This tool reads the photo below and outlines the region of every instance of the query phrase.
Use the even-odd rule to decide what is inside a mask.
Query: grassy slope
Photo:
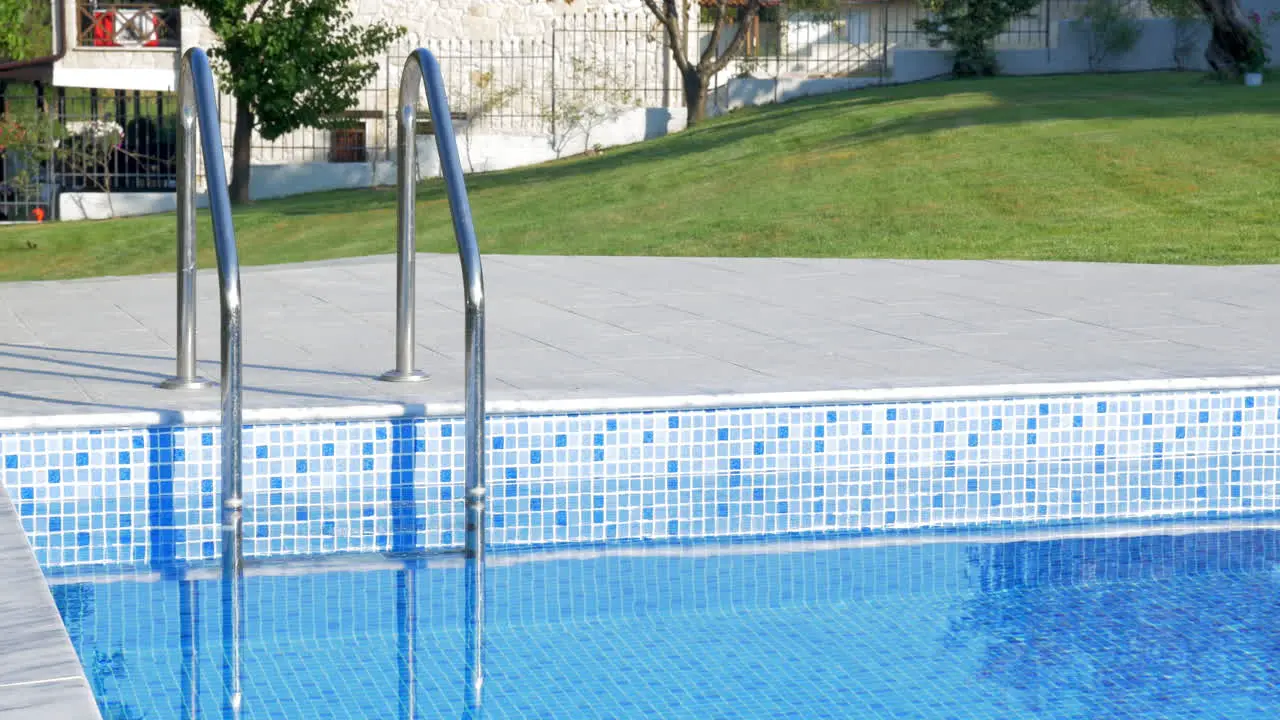
[[[505,253],[1048,259],[1172,263],[1253,263],[1279,259],[1280,89],[1218,84],[1195,74],[1152,73],[1132,75],[986,79],[883,88],[736,113],[682,134],[585,158],[468,179],[482,251]],[[242,262],[256,264],[394,252],[394,199],[391,189],[318,194],[260,203],[236,213]],[[112,221],[0,228],[0,280],[58,278],[170,270],[173,262],[173,219],[170,215]],[[420,189],[419,240],[422,250],[450,251],[453,241],[442,185],[431,180]],[[202,220],[202,265],[211,266],[207,221]]]

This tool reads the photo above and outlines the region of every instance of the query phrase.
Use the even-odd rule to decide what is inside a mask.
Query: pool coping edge
[[[837,390],[610,397],[555,400],[501,400],[486,403],[486,416],[501,416],[615,412],[640,412],[860,404],[895,402],[937,402],[980,399],[1128,394],[1280,388],[1280,375],[1187,378],[910,387]],[[220,410],[166,410],[160,411],[104,412],[33,416],[0,417],[0,432],[179,426],[194,427],[218,425]],[[462,417],[463,402],[425,404],[405,403],[381,403],[312,407],[244,409],[243,417],[246,424],[263,424],[387,419],[411,417]]]

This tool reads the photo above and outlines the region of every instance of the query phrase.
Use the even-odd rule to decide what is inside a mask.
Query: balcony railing
[[[101,3],[94,0],[80,0],[78,5],[79,11],[79,46],[91,48],[112,48],[167,47],[176,48],[180,46],[180,12],[178,8],[154,2],[116,3]]]

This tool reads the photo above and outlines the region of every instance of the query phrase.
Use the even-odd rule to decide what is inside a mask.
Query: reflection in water
[[[1208,698],[1259,695],[1258,701],[1275,703],[1280,676],[1273,663],[1280,655],[1280,599],[1273,569],[1280,561],[1280,545],[1276,532],[1133,538],[1119,544],[1113,540],[1087,540],[971,546],[968,560],[979,590],[951,620],[945,644],[954,651],[975,646],[981,656],[980,680],[997,682],[1016,690],[1033,713],[1078,703],[1081,718],[1199,716]]]
[[[137,707],[122,699],[119,686],[129,683],[129,673],[123,649],[117,646],[113,649],[104,650],[96,645],[86,626],[94,612],[94,586],[89,584],[59,585],[51,587],[51,593],[77,653],[86,669],[86,674],[104,720],[143,720],[145,716]]]
[[[416,654],[416,635],[415,631],[416,617],[416,563],[410,561],[405,569],[396,572],[397,647],[399,718],[406,720],[413,720],[417,719],[416,700],[415,660]]]
[[[199,698],[200,694],[199,667],[200,656],[198,647],[200,626],[199,619],[199,592],[197,583],[184,576],[179,582],[179,604],[180,640],[182,655],[182,698],[181,717],[185,720],[196,720],[199,716]]]
[[[740,542],[720,556],[712,545],[662,557],[639,549],[623,558],[584,552],[556,560],[530,550],[492,563],[490,591],[499,599],[486,610],[466,564],[453,557],[374,556],[261,566],[246,581],[245,719],[293,716],[315,718],[480,718],[479,676],[486,677],[484,714],[489,717],[703,717],[726,713],[742,717],[950,717],[1012,717],[1029,720],[1275,716],[1280,706],[1280,603],[1276,598],[1280,535],[1272,530],[1175,536],[996,543],[914,543],[909,545],[778,552],[776,542],[751,551]],[[53,591],[107,720],[220,718],[221,694],[218,572],[208,568],[182,569],[149,580],[55,585]],[[478,667],[484,648],[491,667]]]
[[[485,568],[483,560],[470,555],[465,560],[464,622],[465,626],[466,680],[463,720],[480,720],[483,716],[483,704],[485,623],[484,582]]]

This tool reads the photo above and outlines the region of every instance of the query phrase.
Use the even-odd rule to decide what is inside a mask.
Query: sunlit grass
[[[724,256],[791,256],[1042,259],[1158,263],[1267,263],[1280,259],[1277,213],[1280,208],[1280,93],[1273,84],[1255,88],[1212,82],[1197,74],[1147,73],[1140,74],[947,81],[867,90],[735,113],[687,132],[591,157],[468,178],[482,250],[488,253]],[[390,189],[326,193],[258,203],[236,212],[236,228],[243,263],[264,264],[394,252],[394,196]],[[0,228],[0,280],[45,279],[166,271],[174,265],[174,218],[169,216]],[[441,183],[423,182],[418,215],[419,247],[426,251],[453,251],[452,229]],[[202,220],[202,265],[211,266],[207,221]]]

